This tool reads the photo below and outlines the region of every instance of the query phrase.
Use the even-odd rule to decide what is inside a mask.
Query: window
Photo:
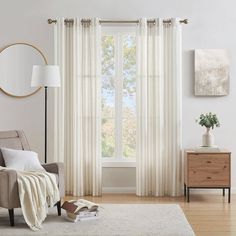
[[[136,85],[135,81],[136,71],[136,40],[134,30],[129,27],[121,29],[119,28],[104,30],[102,37],[102,135],[102,158],[113,161],[125,161],[133,159],[134,160],[136,153],[136,100],[135,96],[136,94]]]

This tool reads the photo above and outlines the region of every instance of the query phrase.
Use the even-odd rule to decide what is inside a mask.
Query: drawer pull
[[[211,177],[207,177],[207,179],[211,179]]]
[[[213,162],[209,161],[207,161],[208,164],[209,162],[209,164]]]

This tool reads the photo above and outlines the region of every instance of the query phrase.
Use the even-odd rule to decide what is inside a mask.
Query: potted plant
[[[213,147],[214,145],[214,138],[213,134],[211,134],[210,130],[211,128],[214,129],[214,127],[220,127],[220,124],[218,119],[216,115],[210,112],[209,113],[203,114],[201,114],[199,118],[195,121],[202,126],[206,127],[206,132],[202,137],[202,146],[207,147]]]

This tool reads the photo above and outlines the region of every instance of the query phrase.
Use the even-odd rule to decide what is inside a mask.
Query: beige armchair
[[[10,221],[10,225],[14,227],[14,208],[21,208],[19,197],[17,181],[17,172],[13,170],[0,170],[0,207],[8,209],[9,213]],[[0,147],[4,147],[9,148],[21,150],[30,150],[28,142],[25,136],[23,131],[0,131]],[[64,197],[65,193],[64,182],[64,172],[63,163],[51,163],[49,164],[44,164],[42,165],[47,172],[54,173],[58,180],[58,184],[61,197]],[[4,159],[0,150],[0,166],[5,166]],[[61,202],[60,200],[57,204],[58,215],[61,215]]]

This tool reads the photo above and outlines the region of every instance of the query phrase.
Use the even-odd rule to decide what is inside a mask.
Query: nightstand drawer
[[[191,170],[198,170],[203,169],[213,170],[221,169],[219,170],[227,169],[228,171],[230,164],[230,162],[229,155],[225,154],[189,154],[188,159],[188,169]]]
[[[191,169],[189,170],[189,174],[188,185],[194,187],[201,187],[199,186],[206,187],[217,187],[221,186],[229,187],[230,185],[229,167],[227,168],[219,169],[212,170],[214,169],[208,170],[210,169]]]
[[[230,204],[231,178],[231,152],[226,150],[222,149],[216,152],[199,152],[192,150],[186,150],[184,160],[184,195],[187,196],[187,201],[190,202],[190,189],[199,188],[208,188],[223,189],[223,196],[225,196],[225,190],[228,189],[228,201]]]

